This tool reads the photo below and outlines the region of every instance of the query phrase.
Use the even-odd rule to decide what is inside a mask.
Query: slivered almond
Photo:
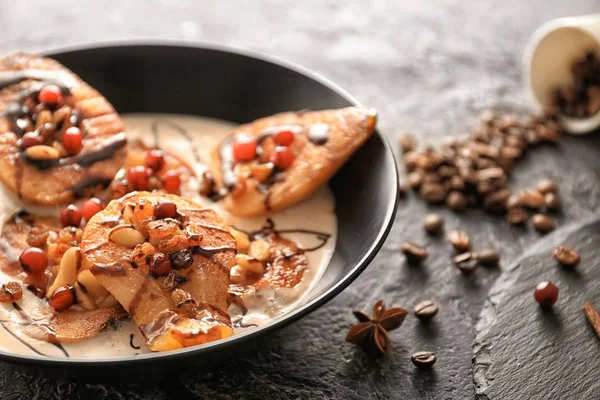
[[[27,157],[33,160],[57,160],[60,156],[59,151],[54,148],[50,146],[42,145],[38,145],[27,148],[25,151]]]
[[[230,231],[232,235],[236,240],[236,247],[238,252],[241,253],[245,253],[247,252],[250,245],[250,241],[247,234],[236,229],[230,227]]]
[[[90,294],[85,292],[85,291],[77,281],[74,286],[75,294],[76,294],[77,304],[87,311],[95,310],[97,308],[96,304],[94,300]]]
[[[109,239],[114,242],[120,245],[124,246],[128,248],[133,248],[136,246],[145,242],[145,237],[138,231],[130,225],[120,225],[110,230],[109,235]]]
[[[52,122],[52,113],[48,110],[44,110],[39,113],[38,114],[36,120],[35,129],[38,129],[44,125],[49,122]]]
[[[236,260],[237,264],[243,269],[257,274],[263,274],[265,271],[263,263],[256,259],[247,255],[243,254],[236,254]]]
[[[81,259],[81,255],[79,247],[70,247],[64,254],[61,259],[56,279],[47,291],[47,297],[50,298],[56,289],[63,286],[72,285],[76,282],[77,276],[77,270]]]
[[[114,296],[110,295],[109,296],[97,303],[98,308],[105,309],[114,307],[118,305],[119,303],[115,298]]]
[[[270,255],[270,245],[266,241],[262,240],[255,240],[250,243],[248,254],[252,257],[260,261],[264,261],[268,259]]]
[[[132,224],[132,220],[134,207],[135,205],[131,203],[126,203],[123,208],[122,213],[124,221],[128,224]]]
[[[91,294],[95,299],[99,299],[105,297],[109,294],[108,290],[101,284],[98,281],[94,276],[89,270],[85,270],[80,272],[77,276],[77,282],[85,288],[89,294]]]

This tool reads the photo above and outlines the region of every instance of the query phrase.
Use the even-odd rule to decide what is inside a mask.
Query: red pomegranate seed
[[[143,166],[135,166],[130,168],[127,175],[128,183],[133,189],[138,191],[147,190],[150,178],[152,174],[152,170]]]
[[[295,157],[292,151],[289,147],[281,146],[277,146],[270,156],[270,160],[277,168],[282,169],[286,169],[290,167],[293,162]]]
[[[81,208],[81,212],[83,217],[88,221],[96,214],[104,209],[105,207],[104,203],[100,199],[96,198],[90,198],[84,202]]]
[[[63,147],[66,149],[69,154],[73,155],[79,153],[82,147],[82,135],[81,130],[77,127],[74,126],[69,128],[63,133],[62,140]]]
[[[156,172],[162,169],[165,164],[164,151],[154,149],[147,152],[145,159],[145,166],[151,169]]]
[[[542,282],[537,285],[534,292],[534,297],[537,302],[541,305],[547,307],[551,306],[556,303],[558,298],[559,290],[557,286],[550,282]]]
[[[78,207],[73,204],[70,204],[62,209],[60,214],[60,218],[61,222],[64,226],[73,226],[77,227],[81,224],[82,214]]]
[[[282,146],[289,146],[294,142],[295,136],[293,132],[288,130],[284,130],[277,133],[274,138],[275,143]]]
[[[164,190],[168,193],[173,194],[180,194],[180,186],[181,182],[180,175],[177,171],[173,170],[168,170],[161,178],[163,185]]]
[[[172,263],[169,257],[162,253],[157,253],[153,256],[150,267],[153,274],[157,276],[162,276],[167,275],[171,272],[172,268]]]
[[[33,132],[29,132],[25,134],[24,134],[22,138],[20,139],[19,144],[21,149],[24,150],[30,147],[43,144],[43,140],[40,136]]]
[[[233,144],[233,155],[234,159],[238,162],[246,161],[250,161],[254,159],[256,155],[257,144],[255,140],[251,138],[238,138]]]
[[[25,272],[33,274],[39,274],[43,273],[46,269],[48,265],[48,256],[42,249],[31,247],[24,250],[20,255],[19,259],[21,266]]]
[[[50,84],[43,87],[40,91],[38,95],[38,99],[40,103],[44,103],[48,105],[57,105],[62,99],[62,90],[56,85]]]
[[[176,218],[177,214],[177,206],[172,201],[166,200],[162,201],[155,207],[154,214],[157,219]]]
[[[73,286],[67,285],[58,288],[54,291],[49,299],[49,304],[57,311],[62,311],[67,309],[71,307],[75,302],[75,292]]]

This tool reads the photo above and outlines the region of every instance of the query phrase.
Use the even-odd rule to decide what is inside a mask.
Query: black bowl
[[[262,55],[214,46],[148,45],[112,45],[71,50],[48,54],[67,66],[106,96],[120,113],[137,112],[173,113],[199,115],[242,123],[275,113],[290,110],[336,108],[359,103],[336,85],[313,73],[286,62]],[[345,165],[329,183],[335,197],[338,222],[338,235],[334,256],[323,277],[308,295],[303,304],[291,312],[254,331],[209,344],[165,353],[156,353],[109,360],[95,359],[80,360],[56,359],[0,353],[0,360],[27,373],[48,375],[60,379],[92,381],[112,381],[131,382],[156,379],[185,368],[205,365],[230,358],[233,353],[249,347],[256,338],[280,328],[311,312],[337,295],[363,271],[382,245],[392,225],[398,200],[397,171],[393,154],[383,135],[377,132]]]

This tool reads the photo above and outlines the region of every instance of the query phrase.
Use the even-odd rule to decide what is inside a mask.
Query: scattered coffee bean
[[[508,200],[511,195],[510,191],[506,189],[502,189],[492,193],[485,197],[483,205],[485,211],[492,214],[503,214],[506,210],[506,205]]]
[[[424,229],[430,234],[435,235],[439,233],[443,228],[444,224],[444,220],[442,216],[433,212],[432,214],[428,214],[425,218],[424,223]]]
[[[403,155],[403,161],[405,166],[408,171],[413,171],[416,169],[417,165],[417,161],[419,157],[419,154],[415,151],[411,151],[406,153]]]
[[[408,263],[412,265],[416,265],[419,264],[428,257],[428,253],[425,247],[410,242],[406,242],[401,245],[401,250],[404,254],[406,258]]]
[[[536,190],[529,189],[525,189],[520,195],[520,200],[522,205],[528,208],[535,209],[541,209],[544,205],[544,198],[542,194]]]
[[[430,203],[439,203],[443,201],[446,197],[447,192],[444,186],[438,183],[424,183],[421,187],[419,192],[421,197],[426,201]]]
[[[456,190],[449,193],[446,202],[447,206],[452,210],[456,212],[462,212],[466,210],[467,206],[467,199],[465,195],[461,192]]]
[[[462,253],[469,251],[471,248],[471,242],[469,236],[464,232],[455,230],[448,233],[448,241],[450,242],[457,252]]]
[[[592,306],[590,302],[586,302],[583,307],[583,311],[586,318],[588,322],[592,327],[595,331],[596,335],[600,337],[600,316],[593,306]]]
[[[427,320],[432,318],[439,312],[439,308],[433,301],[428,300],[418,303],[414,308],[414,312],[417,317],[422,320]]]
[[[398,139],[401,150],[405,153],[409,152],[415,149],[417,145],[417,142],[413,134],[407,133],[403,133],[399,135],[399,139]]]
[[[515,208],[519,207],[523,207],[522,201],[521,200],[521,196],[517,194],[511,194],[508,199],[506,205],[507,209]]]
[[[553,255],[556,260],[564,266],[569,267],[574,267],[578,265],[581,259],[579,253],[575,250],[571,248],[564,246],[560,246],[553,251]]]
[[[430,368],[436,363],[437,359],[435,353],[427,351],[422,351],[414,353],[411,357],[411,360],[416,367],[420,368]]]
[[[506,218],[506,220],[509,224],[514,225],[523,225],[528,219],[528,214],[523,208],[517,207],[514,208],[510,208],[507,213]]]
[[[420,171],[414,171],[408,174],[407,178],[407,182],[410,187],[415,190],[419,188],[422,185],[424,177],[424,173],[423,172],[419,170]]]
[[[536,230],[541,233],[547,233],[555,229],[555,225],[552,219],[544,214],[539,213],[533,215],[531,219],[533,225]]]
[[[474,258],[474,254],[471,252],[466,252],[459,254],[454,257],[454,261],[458,266],[458,264],[473,260]]]
[[[545,206],[548,211],[558,211],[561,207],[561,203],[559,197],[557,193],[549,192],[544,195],[544,200]]]
[[[495,250],[487,249],[479,251],[474,255],[481,265],[493,267],[498,265],[500,260],[500,254]]]
[[[541,306],[545,307],[549,307],[555,304],[558,298],[559,290],[557,286],[550,282],[542,282],[537,285],[534,292],[534,298]]]
[[[542,179],[537,183],[536,187],[537,191],[538,191],[543,194],[552,193],[558,193],[558,186],[553,180],[549,179]]]

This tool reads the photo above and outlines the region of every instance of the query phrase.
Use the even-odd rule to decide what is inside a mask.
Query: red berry
[[[130,168],[127,175],[128,182],[131,187],[135,190],[141,191],[142,190],[147,190],[150,178],[152,174],[152,170],[143,166],[135,166]]]
[[[290,167],[293,162],[295,157],[292,151],[289,147],[281,146],[277,146],[270,156],[270,160],[277,168],[282,169],[286,169]]]
[[[57,105],[62,99],[62,90],[56,85],[50,84],[43,87],[40,91],[38,97],[39,102],[44,103],[48,105]]]
[[[48,256],[42,249],[31,247],[24,250],[21,254],[19,258],[22,269],[28,273],[35,274],[39,274],[43,273],[46,269],[48,265]]]
[[[66,285],[58,288],[54,291],[49,299],[49,304],[57,311],[62,311],[67,309],[71,307],[75,302],[75,291],[72,285]]]
[[[278,132],[274,137],[274,140],[276,144],[283,146],[289,146],[294,142],[295,136],[293,132],[288,130]]]
[[[147,152],[145,159],[145,166],[153,170],[154,171],[158,171],[162,169],[165,164],[164,153],[163,151],[154,149]]]
[[[556,303],[558,298],[559,290],[557,286],[550,282],[545,281],[538,284],[535,289],[534,296],[535,300],[541,305],[547,307],[551,306]]]
[[[82,214],[78,207],[73,204],[71,204],[61,210],[60,217],[61,223],[65,226],[73,226],[77,227],[81,224]]]
[[[153,257],[150,265],[151,271],[154,275],[158,276],[162,276],[167,275],[171,272],[172,268],[172,263],[169,257],[162,253],[156,253]]]
[[[96,198],[90,198],[83,203],[81,209],[82,216],[88,221],[96,214],[104,209],[105,207],[104,203],[100,199]]]
[[[30,147],[43,144],[43,140],[42,137],[33,132],[29,132],[25,134],[24,134],[19,143],[22,150],[24,150]]]
[[[177,206],[172,201],[166,200],[162,201],[155,207],[154,214],[157,219],[176,218],[177,214]]]
[[[234,159],[238,162],[246,161],[250,161],[254,159],[256,154],[257,145],[255,139],[243,137],[236,140],[233,144],[233,155]]]
[[[82,133],[78,127],[73,126],[69,128],[63,133],[62,140],[62,144],[69,154],[73,155],[79,153],[82,147]]]
[[[168,170],[161,178],[163,185],[164,190],[168,193],[173,194],[179,194],[181,181],[180,176],[178,172],[174,170]]]

